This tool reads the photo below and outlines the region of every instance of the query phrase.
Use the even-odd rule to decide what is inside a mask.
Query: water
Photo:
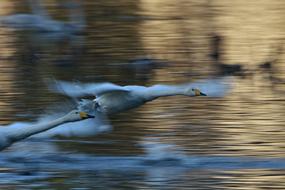
[[[264,0],[257,2],[246,2],[241,0],[230,2],[224,0],[212,1],[162,1],[144,0],[142,1],[84,1],[84,7],[87,24],[86,30],[81,35],[73,35],[62,33],[23,31],[1,27],[0,32],[0,87],[0,125],[8,125],[35,122],[41,118],[70,110],[72,106],[69,98],[49,92],[45,81],[52,78],[71,81],[94,82],[108,81],[123,85],[150,85],[159,83],[174,84],[218,77],[228,74],[232,75],[231,90],[225,97],[215,98],[193,98],[177,96],[158,99],[136,109],[110,117],[112,127],[88,137],[55,138],[51,139],[32,139],[16,143],[0,154],[0,189],[192,189],[284,189],[285,164],[284,153],[285,142],[284,123],[285,73],[283,44],[284,38],[284,3],[280,1]],[[1,15],[9,15],[18,12],[29,12],[27,5],[21,1],[1,1],[0,6]],[[54,1],[45,4],[55,20],[68,20],[66,10]],[[132,65],[129,60],[142,59],[154,59],[156,63],[141,67],[138,60]]]

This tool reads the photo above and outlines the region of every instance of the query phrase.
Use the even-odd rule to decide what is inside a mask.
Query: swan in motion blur
[[[19,14],[4,16],[0,16],[0,25],[17,29],[25,29],[38,31],[43,32],[63,32],[67,33],[76,34],[82,32],[85,26],[85,22],[82,8],[74,1],[69,5],[70,13],[69,15],[70,21],[65,23],[65,22],[53,20],[48,14],[44,7],[40,3],[41,0],[28,0],[31,7],[33,14]]]
[[[83,120],[90,118],[94,118],[95,117],[84,112],[76,110],[73,110],[64,116],[54,120],[47,123],[40,124],[36,125],[27,126],[19,128],[7,127],[1,127],[0,130],[0,151],[4,149],[9,146],[15,142],[25,139],[33,135],[46,131],[55,127],[62,124],[72,122]]]
[[[223,94],[225,90],[225,87],[219,79],[214,80],[207,80],[201,81],[194,83],[183,84],[179,85],[165,85],[159,84],[148,87],[131,85],[132,86],[120,86],[115,84],[109,83],[90,83],[88,84],[74,83],[62,81],[57,81],[50,85],[50,89],[56,92],[64,94],[76,98],[85,96],[92,95],[96,97],[93,101],[84,99],[79,103],[79,109],[87,112],[87,113],[91,112],[93,115],[94,111],[108,115],[124,111],[141,106],[147,102],[154,100],[160,97],[179,95],[190,96],[205,96],[208,91],[210,96],[219,96]]]

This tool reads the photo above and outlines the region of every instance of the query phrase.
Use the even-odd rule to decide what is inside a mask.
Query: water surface
[[[231,75],[231,89],[225,97],[213,98],[209,97],[193,98],[179,96],[163,98],[148,103],[140,108],[110,117],[113,128],[84,138],[36,139],[16,143],[0,154],[0,189],[7,189],[192,189],[283,189],[285,173],[285,140],[284,126],[285,70],[283,45],[284,41],[284,3],[280,1],[264,0],[257,2],[240,1],[230,2],[224,0],[212,1],[175,1],[143,0],[141,1],[84,1],[84,7],[87,24],[85,31],[79,35],[70,35],[17,30],[1,27],[0,32],[0,93],[0,124],[5,125],[34,122],[45,115],[69,111],[72,107],[69,98],[49,92],[45,81],[52,78],[71,81],[96,82],[108,81],[123,85],[150,85],[159,83],[174,84]],[[1,16],[29,11],[28,5],[21,1],[3,1],[0,5]],[[54,19],[66,21],[66,10],[54,1],[47,1],[46,6]],[[130,59],[149,58],[159,63],[141,67],[132,65]],[[227,71],[225,64],[242,66],[242,71]],[[214,40],[219,39],[219,48],[215,48]]]

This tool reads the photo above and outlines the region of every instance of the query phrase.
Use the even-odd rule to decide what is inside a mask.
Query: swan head
[[[95,118],[95,116],[89,114],[83,111],[74,110],[70,112],[66,115],[64,117],[67,121],[71,122],[83,120],[90,118]]]
[[[195,88],[191,88],[189,91],[189,95],[192,96],[207,96],[207,95],[199,90],[200,89]]]

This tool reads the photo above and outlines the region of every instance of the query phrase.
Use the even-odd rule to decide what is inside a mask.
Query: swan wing
[[[115,92],[129,92],[130,90],[122,86],[116,85],[112,83],[104,82],[106,83],[88,83],[84,84],[79,82],[56,81],[52,82],[49,82],[48,86],[51,91],[59,93],[64,94],[71,97],[77,97],[89,95],[99,96],[106,93]]]

